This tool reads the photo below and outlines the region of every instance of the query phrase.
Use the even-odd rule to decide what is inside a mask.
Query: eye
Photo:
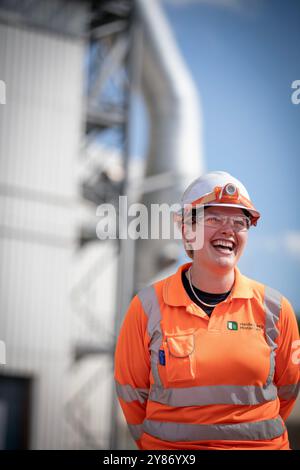
[[[221,218],[215,215],[209,215],[205,216],[205,223],[209,225],[220,224],[221,222]]]
[[[233,219],[234,225],[237,228],[248,229],[250,225],[250,222],[248,218],[246,217],[236,217]]]
[[[245,224],[245,220],[241,218],[235,218],[234,220],[234,224],[238,226],[244,226]]]

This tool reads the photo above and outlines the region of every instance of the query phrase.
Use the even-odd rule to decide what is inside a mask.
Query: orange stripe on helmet
[[[250,200],[248,200],[245,196],[241,195],[237,187],[234,194],[229,194],[223,191],[227,185],[224,188],[220,187],[215,187],[213,192],[203,196],[196,200],[192,202],[192,207],[201,204],[205,204],[216,201],[216,202],[225,203],[238,204],[242,204],[248,208],[255,210],[253,205]]]

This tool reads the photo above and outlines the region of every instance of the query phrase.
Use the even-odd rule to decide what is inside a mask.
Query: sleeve
[[[284,421],[286,420],[290,414],[294,406],[299,390],[299,362],[295,354],[295,348],[299,346],[299,334],[297,322],[295,314],[291,305],[285,297],[283,296],[281,313],[278,323],[279,334],[276,342],[278,346],[276,353],[276,363],[274,380],[278,390],[278,394],[280,402],[280,410],[279,412]]]
[[[141,449],[140,439],[142,432],[142,424],[145,418],[147,401],[149,392],[150,358],[149,345],[150,339],[147,330],[147,317],[144,312],[139,298],[135,296],[130,305],[124,319],[117,342],[115,354],[115,380],[118,399],[128,425],[130,431],[138,447]]]

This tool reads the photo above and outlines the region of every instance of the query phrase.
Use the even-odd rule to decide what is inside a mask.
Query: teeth
[[[214,245],[215,248],[221,250],[225,251],[229,252],[227,251],[231,252],[232,250],[232,248],[226,247],[219,245]]]
[[[216,240],[212,242],[213,246],[217,247],[217,246],[221,247],[230,248],[232,251],[233,247],[233,243],[231,241],[223,240]]]

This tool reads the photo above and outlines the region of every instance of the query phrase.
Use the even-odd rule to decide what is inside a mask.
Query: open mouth
[[[217,240],[213,240],[211,243],[211,244],[215,250],[219,253],[228,255],[229,254],[234,253],[236,245],[234,242],[227,240],[223,240],[219,239]]]

